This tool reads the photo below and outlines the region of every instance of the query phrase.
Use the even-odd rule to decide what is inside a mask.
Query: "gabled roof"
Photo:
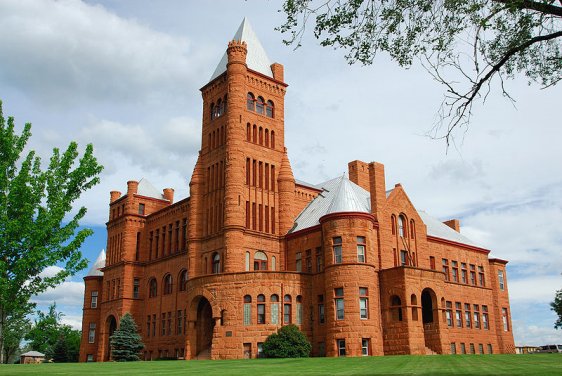
[[[427,228],[427,235],[439,238],[473,246],[477,247],[481,247],[468,238],[445,224],[437,219],[429,215],[425,212],[420,210],[418,213],[423,221]]]
[[[234,40],[247,42],[247,52],[246,63],[248,68],[263,74],[269,77],[273,78],[273,74],[271,68],[272,63],[268,57],[262,45],[253,30],[248,20],[244,18],[240,26],[232,39]],[[228,59],[226,50],[223,56],[216,68],[209,81],[212,81],[226,71]]]
[[[88,277],[93,276],[103,276],[103,272],[99,269],[101,269],[106,266],[105,265],[106,255],[105,250],[102,249],[96,260],[91,268],[88,272],[86,276]]]
[[[342,212],[359,212],[370,213],[370,193],[352,182],[347,177],[342,176],[317,185],[314,187],[323,191],[315,198],[309,204],[299,215],[295,220],[295,223],[290,233],[302,230],[319,224],[320,218],[327,214]]]
[[[140,195],[147,197],[150,197],[163,200],[165,199],[162,193],[151,184],[146,178],[142,178],[138,183],[137,194]]]
[[[45,354],[35,351],[29,351],[20,355],[21,356],[39,357],[45,357]]]

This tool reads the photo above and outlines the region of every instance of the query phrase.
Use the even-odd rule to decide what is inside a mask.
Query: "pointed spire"
[[[287,148],[285,147],[280,169],[279,172],[278,178],[280,181],[283,180],[289,180],[294,182],[295,181],[289,159],[288,160]]]
[[[93,265],[86,275],[87,277],[96,276],[103,276],[103,272],[99,269],[101,269],[105,266],[106,254],[104,249],[102,249]]]
[[[355,191],[352,183],[346,176],[345,172],[340,179],[331,203],[327,210],[326,214],[345,212],[362,212],[369,213],[369,209],[367,206],[367,202],[364,202]]]
[[[248,51],[247,52],[246,63],[248,68],[273,78],[273,73],[271,67],[272,63],[258,38],[254,32],[247,18],[244,18],[240,26],[232,39],[238,41],[242,41],[246,42]],[[228,59],[227,53],[225,52],[209,81],[212,81],[226,71]]]

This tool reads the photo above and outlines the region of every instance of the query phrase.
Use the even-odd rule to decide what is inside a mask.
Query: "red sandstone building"
[[[408,354],[514,353],[505,260],[487,258],[490,253],[460,234],[459,220],[441,222],[415,208],[400,183],[388,189],[382,163],[349,162],[349,174],[315,185],[295,180],[284,143],[284,97],[287,89],[281,64],[271,63],[248,23],[244,20],[209,82],[202,87],[203,111],[201,150],[190,181],[190,197],[174,203],[174,189],[157,190],[146,180],[128,182],[126,194],[111,192],[107,230],[107,257],[103,251],[85,280],[85,290],[80,361],[109,361],[109,338],[125,312],[133,313],[145,344],[144,359],[209,357],[213,359],[258,358],[265,338],[285,324],[295,324],[309,337],[315,356],[346,356]]]

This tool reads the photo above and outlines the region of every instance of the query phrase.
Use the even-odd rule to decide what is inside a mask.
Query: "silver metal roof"
[[[314,187],[323,191],[313,200],[309,204],[299,215],[296,219],[294,226],[289,233],[312,227],[319,224],[319,220],[323,215],[339,212],[363,212],[370,213],[370,193],[352,182],[344,176],[339,177],[314,186]]]
[[[160,199],[165,199],[162,193],[151,184],[147,179],[143,178],[139,181],[137,192],[138,195]]]
[[[445,224],[437,219],[429,215],[425,212],[420,210],[418,213],[423,221],[427,228],[427,235],[448,240],[478,247],[481,247],[468,238]]]
[[[88,272],[86,276],[103,276],[103,272],[99,269],[105,267],[106,255],[105,250],[102,249],[96,260],[91,268]]]
[[[29,351],[20,355],[21,356],[39,357],[45,357],[45,354],[41,353],[37,351]]]
[[[344,176],[329,180],[323,183],[314,186],[308,185],[323,191],[305,207],[297,217],[293,227],[288,233],[292,233],[318,225],[321,217],[327,214],[342,212],[362,212],[371,213],[370,200],[370,193],[361,187],[351,181]],[[427,228],[427,235],[464,244],[483,248],[471,240],[430,215],[423,211],[417,211]],[[394,188],[385,192],[387,198],[391,193]]]
[[[273,74],[271,68],[272,63],[266,53],[262,45],[253,30],[248,20],[244,18],[240,26],[232,39],[234,40],[247,42],[247,52],[246,63],[248,68],[273,78]],[[223,56],[210,79],[209,82],[216,78],[226,71],[228,59],[226,50]]]

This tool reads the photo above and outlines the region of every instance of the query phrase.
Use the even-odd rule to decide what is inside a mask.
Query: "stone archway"
[[[115,317],[116,316],[110,315],[106,320],[105,328],[106,336],[106,341],[107,343],[105,351],[105,360],[107,361],[111,360],[111,343],[110,338],[113,334],[114,332],[117,328],[117,321]]]
[[[439,353],[441,352],[438,314],[437,299],[435,292],[430,288],[425,288],[422,292],[421,296],[422,312],[422,319],[424,331],[424,338],[425,346],[432,351]]]
[[[215,326],[215,321],[212,314],[212,308],[210,303],[206,298],[201,296],[197,304],[196,338],[196,353],[198,357],[201,355],[210,357],[214,326]]]

